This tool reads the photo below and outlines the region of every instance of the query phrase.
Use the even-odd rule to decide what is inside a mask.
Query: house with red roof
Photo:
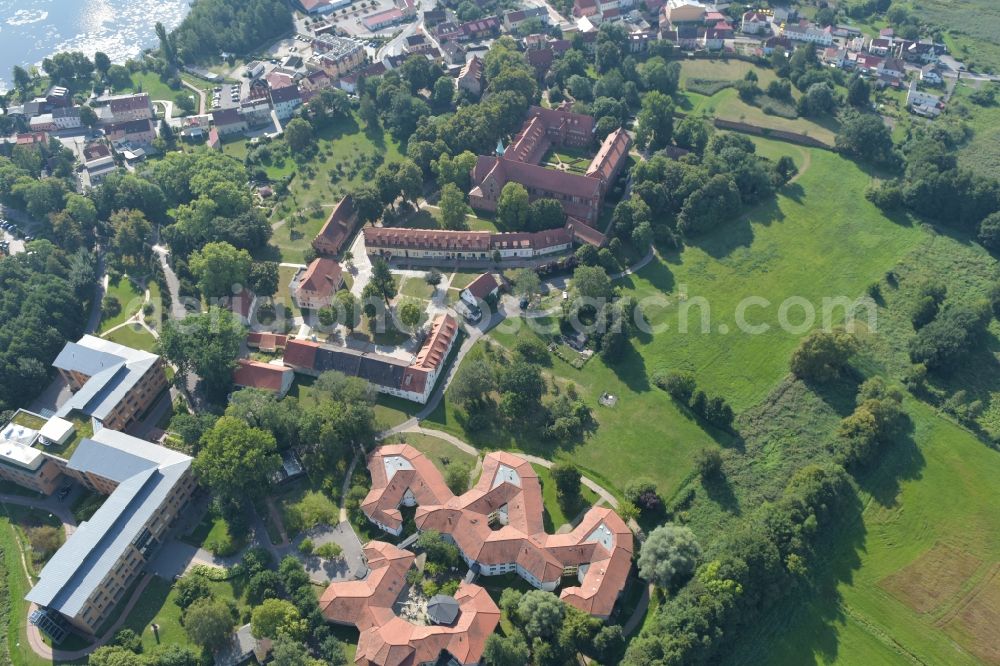
[[[233,382],[236,387],[260,389],[277,394],[279,398],[284,397],[291,388],[294,378],[293,370],[281,364],[265,363],[249,359],[238,359],[237,367],[233,372]]]
[[[290,286],[294,300],[301,309],[318,310],[332,304],[335,295],[343,283],[342,269],[338,261],[325,257],[320,257],[313,260],[308,267],[299,271],[294,278]]]
[[[502,285],[501,281],[492,273],[483,273],[460,291],[460,298],[471,306],[478,307],[480,301],[485,301],[489,298],[498,294]]]

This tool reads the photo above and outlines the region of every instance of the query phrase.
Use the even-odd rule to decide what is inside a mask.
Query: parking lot
[[[2,239],[0,239],[0,252],[5,255],[14,255],[25,251],[25,242],[32,240],[32,236],[23,234],[19,228],[11,222],[0,217],[0,231],[2,231]]]
[[[238,107],[242,92],[242,84],[222,84],[213,88],[212,97],[209,103],[210,110]]]

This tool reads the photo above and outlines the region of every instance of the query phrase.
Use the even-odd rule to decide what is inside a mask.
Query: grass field
[[[476,461],[475,457],[459,449],[448,442],[436,437],[421,433],[404,433],[395,437],[398,441],[412,445],[427,456],[443,473],[447,464],[451,462],[460,462],[474,467]]]
[[[190,641],[181,623],[181,609],[175,602],[176,594],[170,582],[154,576],[146,588],[140,599],[124,623],[124,627],[132,629],[141,636],[145,651],[149,652],[159,644],[172,644],[188,646],[198,650]],[[233,600],[241,613],[246,606],[244,602],[234,590],[234,582],[208,582],[215,598]],[[151,628],[153,623],[158,625],[159,642]],[[245,581],[234,581],[240,583]]]
[[[575,508],[576,514],[567,516],[558,500],[556,485],[548,469],[539,465],[533,464],[532,466],[537,475],[542,486],[542,491],[544,507],[543,522],[546,532],[554,533],[562,526],[573,522],[578,515],[592,506],[598,499],[596,493],[581,485],[581,503]]]
[[[962,100],[971,114],[965,119],[972,130],[974,136],[959,149],[959,163],[963,166],[989,177],[1000,178],[1000,107],[996,106],[984,107],[978,106],[968,101],[968,96],[976,89],[964,81],[956,85],[953,100]]]
[[[128,324],[104,336],[105,338],[117,343],[125,346],[152,352],[156,345],[156,339],[144,328],[138,324]]]
[[[999,587],[995,576],[1000,560],[1000,533],[994,504],[1000,470],[1000,453],[989,449],[967,432],[942,418],[926,406],[909,400],[907,406],[914,424],[912,440],[899,446],[875,474],[861,479],[863,522],[846,528],[850,538],[840,540],[830,556],[832,574],[812,603],[794,619],[775,619],[772,630],[747,640],[740,664],[759,663],[762,648],[768,650],[768,664],[903,664],[910,663],[968,665],[997,663],[995,624]]]
[[[945,31],[945,42],[957,58],[968,61],[972,69],[987,71],[1000,71],[1000,35],[995,28],[1000,19],[1000,6],[993,0],[912,0],[906,4],[917,17],[930,22]]]
[[[822,141],[832,146],[839,125],[834,118],[809,119],[801,118],[790,119],[764,113],[761,108],[743,102],[734,88],[727,88],[708,96],[685,90],[685,84],[689,78],[723,81],[734,81],[742,79],[750,70],[756,73],[759,87],[764,90],[769,83],[777,78],[772,70],[741,61],[703,60],[682,60],[679,90],[676,96],[678,111],[705,115],[731,121],[747,123],[767,128],[801,133]],[[794,89],[793,96],[797,97],[799,93]]]
[[[126,321],[142,307],[144,295],[128,278],[122,276],[115,282],[109,282],[106,297],[113,297],[117,299],[121,307],[120,313],[112,317],[102,318],[99,331],[102,332]]]

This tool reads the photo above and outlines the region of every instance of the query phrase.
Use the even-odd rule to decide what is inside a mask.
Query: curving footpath
[[[81,659],[94,650],[110,641],[125,622],[129,613],[141,597],[152,576],[147,574],[136,588],[124,609],[112,627],[101,637],[90,646],[79,650],[69,651],[54,649],[44,641],[41,631],[28,620],[37,607],[34,603],[29,604],[25,618],[25,629],[29,645],[32,651],[41,658],[52,661],[73,661]],[[0,494],[0,502],[46,511],[59,518],[62,523],[67,539],[76,530],[77,523],[69,508],[53,497],[35,497],[6,494]],[[30,585],[32,579],[22,552],[22,564]]]

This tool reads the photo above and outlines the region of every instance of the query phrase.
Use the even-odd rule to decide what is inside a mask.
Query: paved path
[[[85,330],[85,333],[92,334],[98,330],[102,315],[102,301],[107,289],[107,283],[108,277],[105,273],[104,258],[103,253],[99,253],[97,265],[97,274],[104,277],[95,284],[92,304]]]
[[[196,93],[199,97],[199,114],[204,115],[206,112],[206,95],[205,91],[191,84],[182,78],[181,79],[182,84]]]
[[[633,633],[639,626],[641,622],[645,619],[645,615],[649,605],[650,597],[653,591],[653,584],[649,583],[644,590],[632,614],[623,626],[623,634],[627,637]]]
[[[28,621],[27,628],[27,633],[30,646],[37,655],[45,659],[53,661],[74,661],[82,659],[97,648],[102,646],[111,641],[128,618],[135,605],[139,602],[145,589],[154,576],[150,574],[143,574],[144,578],[135,589],[132,596],[116,621],[103,636],[97,639],[92,645],[82,649],[73,651],[68,651],[52,648],[43,641],[40,630]],[[28,609],[28,616],[38,608],[33,602]]]
[[[47,497],[37,497],[7,494],[0,494],[0,502],[42,510],[54,515],[62,522],[67,538],[75,532],[77,522],[70,509],[68,501],[59,501],[54,494]]]

